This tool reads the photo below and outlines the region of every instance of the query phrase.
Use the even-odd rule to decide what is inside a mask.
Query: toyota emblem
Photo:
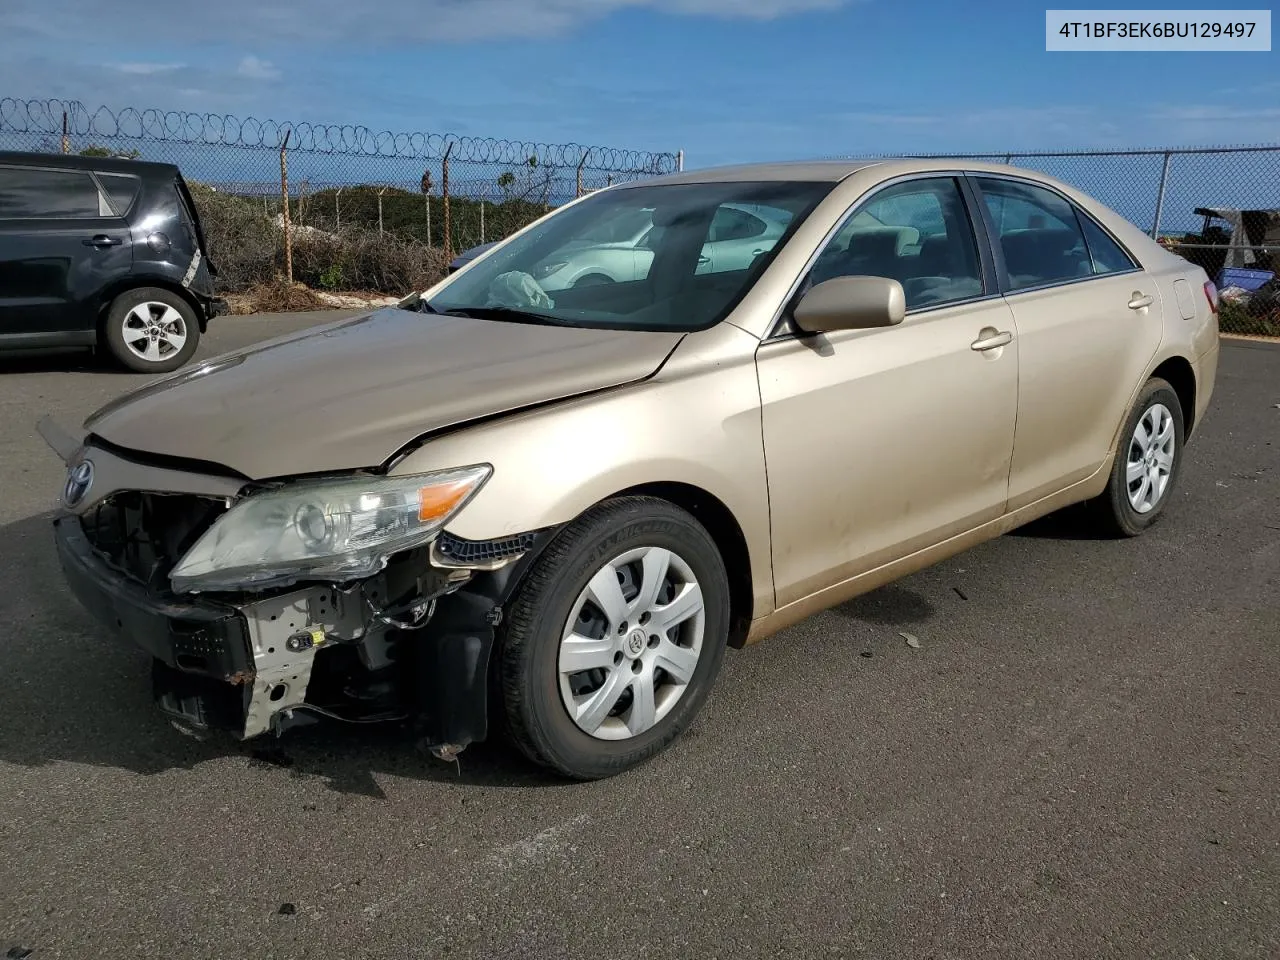
[[[92,485],[94,476],[94,467],[91,460],[85,459],[69,470],[68,477],[64,489],[63,499],[67,506],[73,507],[82,501]]]

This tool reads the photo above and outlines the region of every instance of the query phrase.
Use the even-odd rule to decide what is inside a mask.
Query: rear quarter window
[[[125,174],[105,173],[97,173],[98,178],[116,214],[122,217],[127,215],[131,210],[140,190],[140,180],[137,176]]]

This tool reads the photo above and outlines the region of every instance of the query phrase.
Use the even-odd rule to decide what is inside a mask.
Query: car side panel
[[[450,533],[471,540],[497,539],[568,523],[595,504],[623,491],[653,483],[684,483],[713,495],[733,513],[746,541],[753,585],[753,618],[768,615],[774,608],[768,500],[761,429],[760,398],[754,358],[759,339],[727,323],[685,336],[661,370],[644,383],[577,398],[508,417],[459,428],[430,440],[392,466],[392,474],[403,475],[486,462],[494,466],[493,476],[447,528]]]
[[[0,220],[0,335],[11,337],[58,339],[60,334],[94,333],[99,292],[130,271],[133,256],[128,226],[119,218]],[[94,247],[85,243],[101,237],[109,243]],[[32,338],[27,345],[38,345]]]
[[[212,295],[212,289],[204,254],[199,247],[194,225],[184,211],[183,202],[175,181],[157,178],[144,179],[141,195],[130,218],[135,250],[134,266],[136,274],[160,276],[172,283],[191,289],[203,296]],[[151,245],[148,239],[157,235],[167,240],[167,244]]]
[[[1117,425],[1125,418],[1133,395],[1160,346],[1164,327],[1159,287],[1149,275],[1142,271],[1090,279],[1006,296],[1015,316],[1020,346],[1020,396],[1009,492],[1009,510],[1014,510],[1094,474],[1111,454]],[[1127,305],[1136,292],[1155,297],[1151,306],[1133,310]]]
[[[996,331],[1012,331],[1011,310],[1000,298],[921,312],[892,327],[763,344],[758,357],[771,504],[777,603],[785,605],[991,521],[1004,513],[1017,407],[1019,367],[1019,341],[984,353],[971,349],[971,343]]]

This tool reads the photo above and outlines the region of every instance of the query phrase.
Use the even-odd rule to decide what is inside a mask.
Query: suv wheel
[[[108,309],[104,331],[107,346],[116,360],[130,370],[145,373],[164,373],[176,370],[188,362],[196,350],[200,336],[198,319],[193,308],[179,296],[160,288],[141,288],[124,292],[114,300]]]
[[[664,500],[629,496],[593,508],[561,532],[529,572],[510,605],[499,665],[508,726],[517,746],[528,758],[569,778],[591,781],[624,772],[660,752],[688,727],[707,698],[724,659],[729,627],[729,586],[723,561],[712,538],[692,516]]]

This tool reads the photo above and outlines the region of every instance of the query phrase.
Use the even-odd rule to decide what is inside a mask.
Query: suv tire
[[[129,370],[141,373],[167,373],[179,369],[189,361],[197,349],[200,337],[199,322],[195,309],[180,296],[160,288],[137,288],[118,295],[107,310],[103,332],[106,345],[115,360]]]

